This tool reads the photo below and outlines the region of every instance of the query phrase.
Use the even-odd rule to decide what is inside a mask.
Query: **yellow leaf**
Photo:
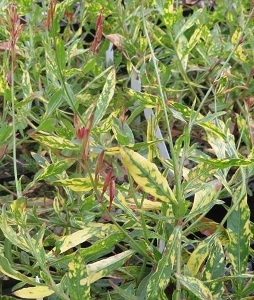
[[[55,292],[46,286],[37,286],[35,287],[30,287],[21,289],[14,292],[13,294],[18,297],[25,299],[34,299],[46,297],[51,295]]]

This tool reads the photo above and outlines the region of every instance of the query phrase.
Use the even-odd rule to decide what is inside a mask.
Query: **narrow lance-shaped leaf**
[[[145,158],[139,154],[130,149],[124,148],[120,148],[120,153],[122,157],[123,163],[139,186],[147,193],[163,201],[167,202],[171,202],[171,204],[177,204],[177,201],[173,193],[168,184],[167,180],[159,171],[156,165]]]
[[[224,291],[223,284],[220,280],[216,281],[216,279],[217,279],[224,276],[225,272],[225,255],[224,253],[222,244],[219,238],[215,238],[214,242],[211,248],[210,249],[210,253],[207,259],[207,261],[204,267],[202,280],[208,281],[215,280],[206,284],[206,285],[212,292],[214,298],[219,299],[220,299]]]
[[[73,160],[64,160],[53,163],[43,169],[42,173],[40,173],[38,177],[36,179],[37,181],[45,179],[51,176],[59,175],[60,174],[64,171],[68,169],[75,161]]]
[[[247,200],[247,196],[246,192],[242,193],[242,186],[240,186],[235,192],[232,199],[234,204],[232,205],[237,204],[234,210],[229,216],[227,220],[227,230],[229,238],[228,256],[237,275],[238,274],[245,273],[249,254],[249,246],[251,233],[250,228],[250,210],[248,206]]]
[[[31,137],[35,140],[47,147],[53,149],[58,149],[63,150],[61,149],[70,150],[76,150],[78,149],[78,145],[76,145],[68,140],[64,138],[60,137],[52,136],[48,136],[36,134],[31,134]]]
[[[93,122],[93,126],[96,126],[101,119],[102,119],[111,100],[114,94],[116,79],[115,70],[113,67],[107,77],[106,82],[104,86],[101,94],[96,104],[96,108],[94,114]]]
[[[79,252],[76,252],[75,256],[74,256],[72,261],[68,264],[69,272],[68,271],[69,291],[69,295],[71,299],[75,300],[79,300],[81,295],[83,299],[89,299],[90,297],[90,283],[87,281],[85,281],[85,284],[81,284],[82,279],[87,277],[87,271],[86,273],[85,263],[83,258]]]
[[[214,298],[209,289],[199,280],[197,278],[186,276],[179,274],[174,274],[183,286],[194,294],[197,298],[197,299],[204,300],[214,300]]]
[[[130,258],[135,252],[131,250],[128,250],[121,253],[117,254],[105,259],[97,261],[94,263],[86,265],[88,277],[87,278],[83,278],[80,282],[80,284],[85,285],[90,283],[90,284],[98,280],[103,277],[110,275],[112,271],[116,270],[122,266],[126,260]]]
[[[175,226],[174,230],[170,236],[163,254],[154,273],[151,277],[147,287],[147,300],[159,299],[159,297],[164,291],[170,279],[174,266],[174,264],[177,258],[179,246],[181,242],[181,226]]]

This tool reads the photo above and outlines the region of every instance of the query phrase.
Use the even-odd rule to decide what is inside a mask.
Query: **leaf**
[[[184,184],[185,190],[191,189],[191,190],[196,188],[197,186],[201,187],[200,186],[213,178],[214,174],[220,169],[208,163],[200,162],[202,163],[200,163],[189,171],[188,175],[186,176]]]
[[[0,272],[1,272],[7,276],[14,279],[24,282],[31,285],[35,285],[36,284],[34,279],[26,276],[27,275],[22,274],[17,271],[13,269],[9,262],[4,256],[0,255]]]
[[[105,115],[107,107],[108,107],[111,100],[114,94],[116,81],[116,72],[114,68],[113,67],[107,77],[105,84],[102,91],[96,104],[96,108],[94,114],[93,122],[93,126],[95,127],[103,117]]]
[[[195,212],[202,213],[207,212],[207,210],[211,208],[215,203],[216,199],[213,198],[219,193],[217,192],[220,190],[221,186],[220,182],[218,180],[214,180],[204,185],[201,190],[195,193],[194,198],[193,204],[191,209],[190,214]],[[203,212],[202,209],[206,209]]]
[[[108,277],[106,276],[110,275],[113,270],[116,270],[122,266],[124,262],[132,256],[132,255],[136,252],[132,250],[128,250],[121,253],[112,256],[101,260],[91,264],[86,265],[88,277],[81,280],[80,284],[84,285],[90,283],[90,284],[98,280],[103,277]]]
[[[111,285],[113,288],[117,293],[119,295],[124,299],[127,300],[143,300],[143,298],[135,296],[131,290],[130,292],[123,289],[119,287],[111,281]]]
[[[144,110],[144,107],[149,108],[153,108],[157,106],[160,101],[159,102],[159,97],[154,95],[143,92],[133,91],[135,90],[130,89],[126,89],[125,91],[128,96],[137,102],[138,102],[144,106],[142,109]]]
[[[192,276],[195,276],[199,271],[201,266],[204,262],[207,257],[208,257],[210,249],[209,248],[210,236],[208,239],[207,237],[204,241],[200,242],[193,252],[191,254],[187,263],[187,266],[189,271]]]
[[[249,253],[249,247],[251,234],[250,227],[250,210],[247,201],[247,193],[242,191],[244,187],[240,186],[233,194],[232,202],[236,206],[229,216],[227,220],[227,232],[229,237],[228,256],[236,274],[241,274],[246,272],[247,264]]]
[[[193,277],[181,275],[182,274],[175,274],[176,278],[180,281],[181,285],[182,285],[194,294],[198,299],[203,300],[214,300],[214,298],[209,289],[198,279]]]
[[[90,227],[79,230],[69,235],[63,237],[57,242],[61,246],[57,246],[53,248],[50,252],[48,252],[47,256],[51,256],[54,252],[56,252],[60,254],[65,252],[70,249],[82,243],[92,237],[95,236],[98,231],[98,228],[94,227]]]
[[[48,136],[36,134],[31,134],[31,137],[43,145],[51,149],[56,149],[61,150],[59,149],[70,150],[77,150],[79,146],[73,143],[68,140],[61,137],[53,136]]]
[[[126,148],[120,148],[120,153],[122,157],[123,163],[139,186],[147,193],[161,200],[166,202],[170,202],[173,204],[177,204],[177,201],[166,179],[159,171],[156,165],[152,163],[145,158],[139,154],[130,149]]]
[[[240,159],[236,158],[224,159],[207,159],[199,157],[190,157],[190,159],[191,159],[209,164],[213,166],[214,167],[221,169],[232,167],[248,166],[254,163],[254,159],[246,159],[248,158]]]
[[[25,299],[34,299],[46,297],[51,295],[55,292],[46,286],[37,286],[35,287],[24,288],[16,291],[13,294],[18,297]]]
[[[69,179],[57,180],[53,182],[54,185],[59,186],[63,186],[67,187],[73,191],[78,192],[88,192],[92,190],[93,188],[92,182],[91,182],[90,178],[72,178],[74,179]],[[97,186],[98,188],[101,187],[102,187],[102,184],[100,182]]]
[[[191,15],[191,16],[187,18],[185,23],[184,23],[182,27],[181,25],[181,29],[178,33],[177,31],[177,35],[175,39],[176,42],[178,38],[182,36],[184,32],[195,24],[200,18],[200,16],[202,12],[202,10],[197,10],[196,12]]]
[[[163,293],[170,280],[171,275],[173,271],[174,265],[178,255],[179,255],[178,251],[181,240],[181,233],[182,227],[176,226],[174,229],[167,242],[166,247],[154,273],[152,275],[149,281],[147,288],[147,300],[151,300],[158,299],[158,296]]]
[[[88,276],[86,270],[85,263],[84,259],[81,254],[77,251],[74,256],[72,261],[68,264],[69,271],[68,272],[68,281],[69,293],[70,299],[76,300],[80,299],[81,295],[83,299],[89,299],[90,297],[90,283],[86,281],[86,284],[81,284],[82,279],[87,277]]]
[[[203,128],[211,131],[224,138],[225,138],[225,136],[221,131],[221,130],[214,125],[211,121],[212,116],[216,117],[215,113],[210,116],[209,117],[210,120],[208,122],[206,119],[203,115],[199,113],[194,123],[194,125],[198,125]],[[187,121],[191,120],[192,119],[195,113],[192,109],[187,106],[177,102],[171,100],[167,102],[174,108],[174,109],[182,114]]]
[[[129,126],[124,122],[122,122],[118,119],[114,117],[112,119],[112,130],[116,139],[121,146],[132,145],[134,145],[135,142],[133,134]]]
[[[64,100],[64,96],[65,94],[63,89],[59,89],[51,96],[48,103],[47,103],[45,116],[44,117],[42,121],[42,122],[47,120],[56,109],[62,104]],[[41,123],[38,130],[42,130],[41,127]]]
[[[56,55],[58,66],[60,70],[61,73],[63,69],[64,71],[66,67],[66,56],[65,49],[64,45],[63,40],[60,36],[59,38],[56,38]]]
[[[66,160],[59,161],[55,163],[53,163],[43,169],[43,170],[36,179],[36,181],[42,180],[48,178],[48,177],[58,175],[67,170],[75,161],[66,159]]]
[[[12,228],[12,227],[8,225],[7,220],[8,216],[7,218],[6,208],[4,207],[2,210],[2,214],[0,222],[0,227],[5,237],[14,245],[18,247],[26,252],[28,252],[30,251],[30,247],[26,240],[24,238],[20,233],[21,232],[15,232]],[[15,203],[14,206],[15,208]]]
[[[223,249],[222,244],[219,238],[215,238],[213,245],[211,247],[209,257],[208,255],[207,261],[204,268],[203,273],[202,279],[206,281],[210,281],[214,279],[215,279],[215,281],[207,283],[206,282],[206,286],[212,291],[214,299],[220,299],[224,291],[223,283],[220,280],[216,281],[216,278],[217,279],[224,276],[225,274],[225,255]]]

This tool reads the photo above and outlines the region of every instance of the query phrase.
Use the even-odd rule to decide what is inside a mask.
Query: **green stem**
[[[173,141],[171,130],[169,122],[169,118],[167,116],[167,111],[166,100],[163,91],[157,63],[158,61],[155,56],[155,55],[147,29],[146,24],[144,13],[144,1],[142,1],[141,3],[142,18],[144,30],[144,33],[146,37],[149,47],[150,50],[153,63],[155,69],[156,77],[158,84],[159,93],[161,98],[161,103],[165,117],[166,126],[168,134],[168,140],[170,149],[170,153],[172,158],[172,162],[173,166],[175,183],[176,193],[176,198],[179,202],[183,201],[181,199],[181,171],[179,168],[178,160],[174,150],[174,146]]]
[[[16,149],[17,147],[16,134],[15,109],[14,82],[15,62],[15,45],[13,45],[11,51],[11,72],[10,76],[11,84],[11,97],[12,111],[11,109],[12,117],[12,124],[13,152],[13,165],[15,182],[17,198],[20,198],[22,195],[18,179],[17,164],[17,153]]]

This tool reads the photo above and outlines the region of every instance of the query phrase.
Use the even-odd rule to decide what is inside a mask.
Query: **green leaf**
[[[107,77],[105,84],[102,91],[96,104],[96,108],[94,113],[93,126],[95,127],[103,117],[105,115],[107,107],[108,107],[112,98],[114,94],[115,89],[116,77],[116,72],[114,68],[113,67]]]
[[[181,275],[182,274],[175,274],[176,277],[184,287],[193,293],[198,299],[203,300],[213,300],[215,299],[208,288],[198,279],[193,277]]]
[[[177,204],[177,201],[171,189],[170,188],[166,178],[160,173],[156,165],[145,158],[139,154],[130,149],[126,148],[120,148],[120,153],[122,157],[123,162],[125,166],[139,186],[147,193],[163,201],[167,202],[171,202],[171,204]]]
[[[18,297],[25,299],[36,299],[46,297],[51,295],[55,292],[46,286],[37,286],[35,287],[24,288],[16,291],[13,294]]]
[[[0,255],[0,272],[1,272],[7,276],[14,279],[24,282],[31,285],[35,285],[36,284],[34,279],[26,276],[27,275],[22,274],[17,271],[13,269],[9,262],[4,256]]]
[[[59,89],[51,96],[49,102],[47,103],[45,116],[44,117],[42,121],[42,122],[44,121],[46,122],[47,120],[56,109],[62,104],[64,100],[65,94],[63,89]],[[41,125],[40,124],[38,130],[42,130],[44,129],[41,129]]]
[[[67,170],[75,161],[66,159],[66,160],[59,161],[55,163],[53,163],[43,169],[43,170],[36,179],[36,181],[42,180],[48,178],[48,177],[58,175]]]
[[[58,67],[61,69],[58,71],[62,72],[66,67],[66,56],[65,49],[64,45],[63,40],[60,36],[59,38],[56,38],[56,57],[58,61]]]
[[[118,287],[117,285],[112,282],[111,283],[111,284],[114,289],[117,293],[118,294],[124,299],[127,300],[142,300],[144,299],[136,296],[131,292],[127,291],[122,288]]]
[[[159,299],[158,297],[163,293],[170,280],[171,275],[173,271],[174,265],[178,255],[179,246],[181,242],[181,233],[182,227],[176,226],[174,229],[167,242],[166,247],[160,260],[155,271],[151,277],[147,287],[147,300]]]
[[[72,261],[68,264],[69,271],[67,277],[68,275],[68,281],[69,293],[70,299],[75,300],[79,300],[81,296],[81,294],[83,299],[89,299],[90,297],[90,283],[87,281],[84,282],[87,284],[81,284],[82,279],[87,278],[88,275],[86,271],[85,263],[84,259],[81,254],[77,251],[74,256]]]
[[[68,150],[77,150],[79,146],[73,143],[68,140],[61,137],[53,136],[48,136],[36,134],[32,134],[31,137],[46,147],[51,148],[49,149]]]
[[[122,122],[118,119],[114,117],[112,117],[112,130],[114,134],[116,139],[121,146],[132,145],[134,145],[135,142],[133,134],[129,126],[124,122],[124,123]]]
[[[229,216],[227,220],[227,232],[229,237],[228,256],[236,274],[241,274],[246,272],[247,264],[249,253],[249,246],[251,234],[250,227],[250,210],[247,201],[247,196],[246,192],[243,192],[243,187],[239,185],[239,187],[233,194],[232,200],[234,205],[236,205],[234,209]]]

